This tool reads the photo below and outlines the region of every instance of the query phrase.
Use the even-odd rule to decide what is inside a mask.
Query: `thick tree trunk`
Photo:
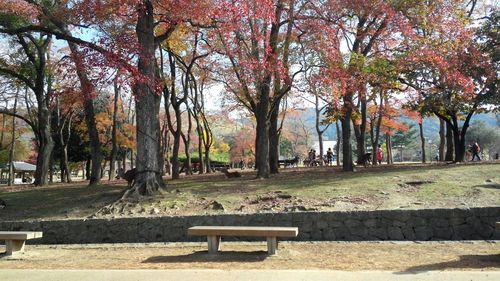
[[[354,166],[352,157],[351,136],[351,129],[352,107],[352,96],[348,95],[344,97],[344,106],[346,110],[342,120],[342,141],[343,167],[343,171],[354,171]]]
[[[453,161],[454,154],[453,131],[452,127],[450,124],[446,123],[446,150],[445,161]]]
[[[256,123],[256,156],[257,178],[269,178],[270,174],[269,161],[269,121],[267,117],[269,99],[264,97],[259,102],[255,111]]]
[[[445,161],[445,148],[446,144],[445,131],[445,121],[440,118],[439,117],[440,124],[439,137],[440,135],[439,150],[439,161]]]
[[[340,166],[340,154],[341,140],[341,134],[342,134],[340,130],[340,125],[339,127],[338,121],[335,122],[336,128],[337,138],[337,142],[335,150],[336,150],[336,162],[337,166]]]
[[[315,100],[315,128],[318,136],[319,148],[319,159],[323,159],[324,152],[323,141],[323,136],[324,130],[321,129],[320,124],[321,109],[319,107],[319,98],[318,94],[314,88]],[[323,162],[324,161],[320,161],[321,166]]]
[[[275,101],[277,103],[270,117],[269,140],[269,157],[270,173],[275,174],[279,173],[279,137],[280,139],[278,128],[279,106],[279,102]]]
[[[48,184],[49,163],[51,159],[54,146],[54,142],[52,136],[49,113],[49,110],[46,108],[42,108],[38,114],[39,124],[38,128],[39,130],[39,149],[37,159],[37,164],[36,166],[34,184],[37,186],[44,186]]]
[[[90,151],[92,162],[91,172],[89,180],[89,186],[97,185],[100,181],[101,171],[101,163],[102,157],[98,131],[96,126],[95,113],[93,101],[93,96],[95,92],[95,89],[88,77],[81,57],[82,55],[78,49],[78,46],[74,43],[68,42],[72,55],[73,60],[77,66],[76,71],[80,81],[82,91],[85,97],[84,104],[85,119],[88,131],[90,143]]]
[[[94,107],[93,100],[87,100],[84,105],[85,115],[85,119],[87,126],[89,134],[90,144],[90,151],[92,160],[91,173],[89,181],[89,186],[93,186],[100,183],[101,175],[101,165],[102,157],[100,145],[99,136],[96,124]]]
[[[423,129],[423,120],[418,124],[419,126],[420,137],[421,143],[422,157],[421,159],[422,163],[426,163],[426,157],[425,146],[426,144]],[[432,155],[430,155],[430,162],[432,162]]]
[[[136,175],[134,185],[122,195],[125,198],[132,195],[154,195],[165,187],[165,185],[162,179],[159,164],[160,147],[159,146],[160,132],[159,113],[161,96],[154,92],[155,86],[155,54],[154,29],[153,6],[149,0],[144,0],[142,6],[138,11],[138,19],[136,27],[136,34],[138,38],[139,45],[138,70],[142,77],[134,87],[134,95],[136,100],[137,144]]]
[[[452,117],[453,129],[454,144],[455,152],[455,157],[454,161],[457,162],[463,162],[465,157],[465,135],[469,125],[470,118],[473,114],[469,114],[469,115],[464,122],[460,131],[459,127],[458,118],[457,119],[456,115]]]

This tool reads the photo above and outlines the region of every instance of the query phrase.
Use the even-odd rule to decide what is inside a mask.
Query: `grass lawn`
[[[167,180],[167,184],[174,191],[157,196],[130,200],[116,204],[96,214],[95,217],[109,217],[183,215],[213,213],[240,213],[298,211],[319,210],[324,211],[357,210],[440,208],[500,206],[500,163],[477,163],[452,165],[401,165],[361,168],[355,173],[343,173],[336,167],[322,167],[282,169],[281,173],[266,180],[255,179],[255,172],[248,170],[242,171],[242,178],[226,179],[222,173],[186,176],[178,180]],[[50,187],[40,188],[30,186],[0,187],[0,196],[7,204],[7,208],[0,211],[0,219],[5,220],[34,219],[78,218],[91,216],[103,207],[118,200],[127,186],[122,182],[113,182],[98,187],[90,188],[81,183],[67,184],[56,184]]]

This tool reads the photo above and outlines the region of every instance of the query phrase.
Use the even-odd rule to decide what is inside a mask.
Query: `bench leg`
[[[17,252],[24,252],[25,240],[6,240],[6,255],[11,255]]]
[[[267,241],[268,253],[270,255],[275,255],[277,252],[278,245],[277,238],[275,237],[267,237]]]
[[[220,236],[207,236],[208,246],[208,253],[211,254],[217,254],[219,250],[220,246],[220,242],[221,238]]]

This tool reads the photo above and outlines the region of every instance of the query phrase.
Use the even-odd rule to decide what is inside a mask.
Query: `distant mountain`
[[[436,138],[437,140],[439,133],[439,126],[440,128],[439,119],[436,117],[424,118],[424,135],[427,137]],[[473,116],[471,120],[471,124],[478,121],[482,121],[487,124],[491,126],[499,126],[497,119],[500,114],[486,113],[488,114],[478,114]],[[306,125],[310,128],[314,135],[316,135],[315,124],[315,112],[313,108],[309,108],[304,113],[304,118]],[[336,133],[335,124],[333,124],[325,131],[324,136],[325,140],[336,140]],[[406,123],[413,124],[417,127],[417,123],[413,120],[409,118],[401,118]]]

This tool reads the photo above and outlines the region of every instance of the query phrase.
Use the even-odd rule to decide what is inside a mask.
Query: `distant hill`
[[[433,117],[429,118],[424,118],[424,135],[429,136],[433,138],[438,138],[439,130],[439,121],[437,117]],[[471,124],[477,121],[482,121],[487,124],[491,126],[500,126],[497,122],[497,116],[500,116],[500,114],[486,113],[488,114],[477,114],[472,117]],[[313,108],[305,110],[304,116],[305,122],[307,126],[311,129],[314,135],[316,134],[315,127],[315,112]],[[336,131],[335,126],[333,123],[324,133],[325,140],[336,140]],[[416,125],[418,124],[416,122],[408,118],[403,118],[404,122]]]

